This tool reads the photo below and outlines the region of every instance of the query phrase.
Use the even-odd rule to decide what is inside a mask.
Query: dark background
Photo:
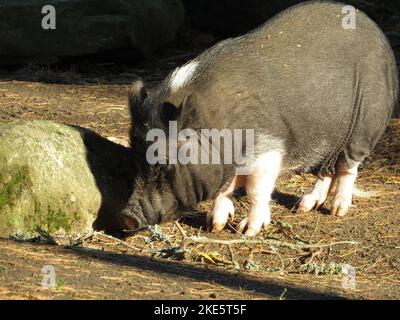
[[[120,0],[52,0],[2,0],[0,4],[0,65],[22,65],[30,62],[45,63],[55,63],[85,58],[117,61],[128,60],[132,62],[154,58],[154,54],[159,53],[169,47],[173,47],[188,50],[196,49],[201,50],[224,38],[242,34],[259,25],[280,11],[290,6],[303,1],[297,0],[135,0],[124,1]],[[350,0],[345,2],[364,11],[385,31],[397,55],[400,44],[400,0]],[[57,30],[42,30],[41,25],[42,14],[40,9],[47,4],[54,5],[57,11]]]

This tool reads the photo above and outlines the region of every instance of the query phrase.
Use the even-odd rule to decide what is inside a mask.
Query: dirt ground
[[[340,218],[329,215],[329,200],[320,211],[298,215],[293,209],[300,196],[311,187],[315,177],[284,176],[279,180],[272,205],[272,225],[251,243],[235,233],[235,226],[245,216],[248,203],[245,195],[238,194],[235,201],[236,212],[235,221],[224,231],[218,234],[209,234],[203,231],[205,226],[205,214],[210,208],[210,202],[202,203],[197,212],[189,213],[177,223],[171,222],[145,230],[121,241],[98,233],[86,235],[53,235],[51,242],[46,234],[27,241],[8,239],[0,239],[0,299],[9,299],[344,299],[400,299],[400,120],[394,119],[374,155],[365,162],[356,184],[360,189],[379,192],[377,196],[369,199],[355,198],[351,211],[346,217]],[[175,66],[189,59],[194,53],[175,51],[156,57],[154,61],[135,66],[110,63],[81,62],[73,65],[55,67],[30,65],[20,69],[0,69],[0,121],[12,119],[46,119],[86,127],[104,136],[127,140],[129,120],[126,104],[129,83],[140,75],[152,88]],[[56,269],[56,289],[46,289],[41,286],[43,276],[42,267],[50,264]],[[355,270],[355,278],[343,274],[343,265],[348,265]],[[53,240],[60,245],[50,245]]]

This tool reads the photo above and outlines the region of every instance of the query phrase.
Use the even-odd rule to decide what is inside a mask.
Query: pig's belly
[[[379,97],[366,96],[359,98],[356,93],[352,98],[339,98],[326,103],[316,103],[311,106],[307,103],[306,105],[296,104],[287,106],[285,111],[264,113],[265,118],[263,123],[255,127],[255,141],[254,154],[256,158],[270,151],[280,151],[283,156],[283,169],[306,171],[317,167],[321,172],[334,172],[337,159],[342,158],[349,165],[353,162],[361,162],[370,154],[384,131],[390,118],[392,102],[383,95]],[[262,114],[258,118],[263,119]]]
[[[300,133],[295,134],[295,136],[291,135],[293,131],[286,135],[283,129],[280,133],[269,134],[262,130],[255,130],[255,160],[270,152],[280,152],[283,156],[282,169],[286,170],[307,171],[316,167],[320,167],[329,162],[331,157],[337,158],[342,151],[342,145],[346,135],[346,129],[341,127],[335,135],[331,135],[324,130],[323,126],[320,126],[320,132],[314,135],[311,129],[309,133],[307,131],[310,127],[304,126]],[[316,129],[314,125],[314,130]]]

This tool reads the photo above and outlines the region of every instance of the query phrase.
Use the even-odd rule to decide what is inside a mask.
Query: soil
[[[246,214],[248,203],[246,195],[238,194],[235,199],[236,215],[231,225],[219,234],[205,233],[205,213],[210,210],[211,202],[201,203],[197,212],[189,213],[177,223],[172,222],[145,230],[121,241],[98,233],[86,235],[44,235],[31,239],[0,239],[0,299],[334,299],[400,299],[400,119],[393,119],[387,132],[374,153],[362,167],[357,183],[359,189],[378,192],[377,196],[368,199],[356,198],[347,217],[340,218],[329,215],[329,199],[321,210],[305,214],[298,214],[292,210],[301,195],[310,189],[315,179],[312,175],[300,176],[284,176],[279,180],[272,205],[272,225],[256,239],[259,243],[247,242],[233,229]],[[47,119],[86,127],[106,137],[126,142],[130,122],[126,102],[129,85],[134,78],[142,77],[152,88],[175,67],[192,57],[197,52],[169,51],[151,61],[137,65],[87,62],[58,66],[29,65],[23,68],[0,70],[0,121],[15,119]],[[56,273],[56,287],[52,289],[42,287],[43,274],[41,269],[46,265],[54,265]],[[183,236],[206,236],[209,243],[182,243]],[[348,278],[342,273],[344,264],[355,269],[355,282],[342,282]],[[242,243],[219,244],[212,240],[241,240]]]

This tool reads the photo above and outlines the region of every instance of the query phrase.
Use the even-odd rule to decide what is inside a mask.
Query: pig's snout
[[[126,229],[131,230],[136,230],[142,228],[145,224],[143,220],[138,217],[144,217],[143,211],[141,207],[139,205],[131,206],[127,205],[129,206],[123,211],[121,215],[123,224],[124,224]]]
[[[159,194],[157,191],[151,190],[144,192],[135,192],[129,201],[127,206],[122,213],[122,220],[127,229],[132,230],[140,229],[150,225],[158,224],[166,220],[169,220],[177,215],[179,211],[178,201],[171,194]]]

